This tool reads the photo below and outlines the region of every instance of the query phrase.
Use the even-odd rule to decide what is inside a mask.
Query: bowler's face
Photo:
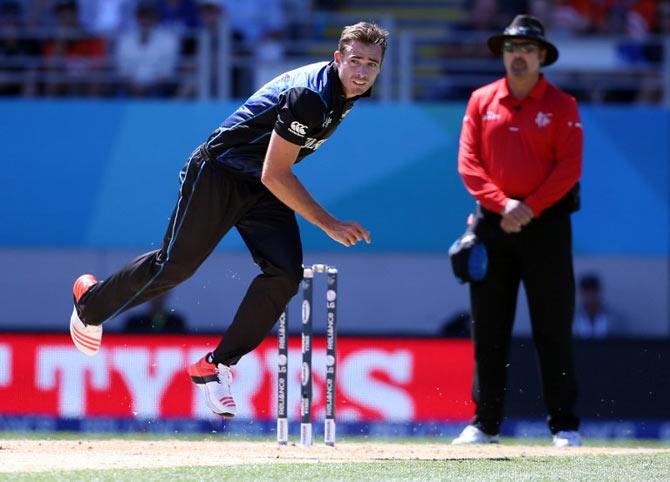
[[[336,51],[334,55],[335,61],[346,99],[361,95],[371,88],[380,72],[382,59],[382,50],[381,46],[375,45],[371,45],[355,41],[343,47],[343,51]]]
[[[546,50],[540,48],[539,44],[531,41],[519,39],[505,41],[503,45],[503,60],[507,74],[513,77],[521,77],[537,75],[546,56]]]

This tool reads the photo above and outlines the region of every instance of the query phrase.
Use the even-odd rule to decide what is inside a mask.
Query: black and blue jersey
[[[315,151],[334,131],[352,107],[357,97],[345,99],[335,62],[321,62],[302,67],[285,73],[268,82],[255,93],[211,134],[205,145],[208,155],[227,167],[242,174],[260,177],[272,130],[286,140],[301,147],[296,163]],[[362,96],[370,96],[369,90]]]

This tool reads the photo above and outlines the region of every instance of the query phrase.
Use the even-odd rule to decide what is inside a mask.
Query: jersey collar
[[[546,90],[547,86],[547,82],[543,74],[540,74],[537,82],[533,88],[527,96],[538,100],[542,98]],[[506,77],[501,80],[500,85],[498,89],[498,94],[497,96],[499,99],[512,98],[512,95],[509,89]]]

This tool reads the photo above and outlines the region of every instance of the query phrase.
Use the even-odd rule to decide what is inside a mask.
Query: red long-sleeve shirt
[[[547,82],[542,75],[533,89],[524,99],[516,99],[511,95],[505,77],[473,92],[469,101],[463,121],[458,158],[458,170],[468,191],[488,210],[500,213],[509,199],[523,200],[532,210],[535,216],[558,201],[574,186],[581,176],[582,164],[583,136],[576,100]]]

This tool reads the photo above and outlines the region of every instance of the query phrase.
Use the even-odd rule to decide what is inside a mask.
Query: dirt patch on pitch
[[[414,460],[457,460],[479,458],[499,459],[504,458],[603,454],[612,455],[670,453],[670,449],[584,447],[563,449],[541,446],[496,446],[455,447],[444,443],[401,444],[372,442],[345,442],[333,447],[317,445],[307,448],[294,444],[282,447],[270,442],[209,441],[194,441],[84,440],[78,441],[22,440],[0,440],[0,473],[63,470],[173,467],[184,466],[213,466],[247,464],[368,462]]]

